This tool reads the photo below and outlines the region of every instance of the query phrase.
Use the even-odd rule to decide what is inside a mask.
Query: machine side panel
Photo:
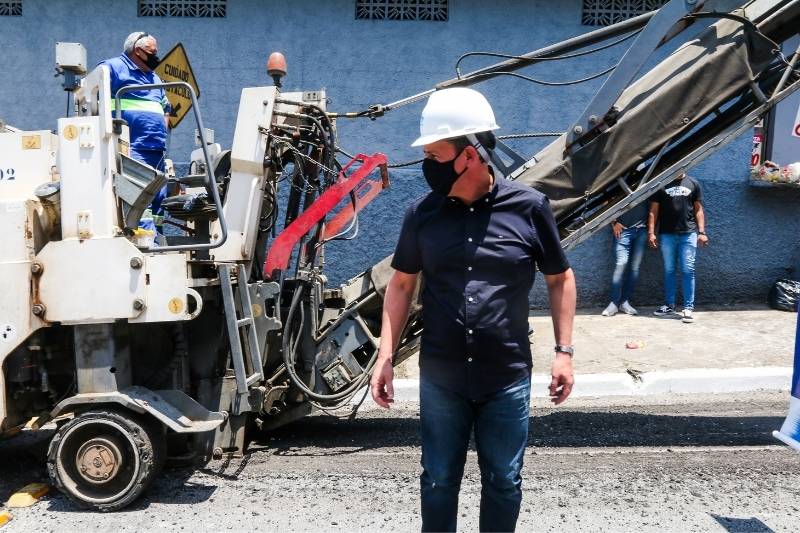
[[[3,424],[6,417],[6,397],[3,367],[6,358],[37,329],[42,326],[41,322],[31,314],[31,258],[33,254],[32,231],[30,227],[30,221],[35,214],[34,201],[12,200],[0,200],[0,227],[4,228],[3,244],[0,248],[0,311],[0,430],[4,429]]]
[[[51,173],[55,160],[55,152],[57,145],[57,138],[50,131],[35,131],[7,132],[0,134],[0,198],[5,199],[16,198],[21,199],[34,198],[34,191],[37,186],[52,180]]]
[[[231,155],[231,176],[224,204],[224,215],[228,225],[228,238],[224,245],[211,252],[215,261],[239,261],[252,259],[258,219],[260,213],[262,198],[261,190],[264,172],[263,163],[266,146],[266,138],[260,130],[270,128],[276,92],[276,87],[258,87],[244,89],[241,96]],[[219,233],[218,222],[214,227],[213,233]]]
[[[137,317],[130,319],[130,322],[160,322],[184,320],[188,318],[187,291],[187,277],[186,254],[180,253],[168,253],[170,254],[151,255],[145,256],[145,269],[147,276],[145,307],[144,311]]]
[[[113,143],[104,137],[100,127],[103,121],[98,116],[88,117],[59,118],[58,129],[60,144],[58,155],[58,165],[61,177],[61,218],[62,234],[64,239],[75,238],[88,239],[94,237],[112,237],[118,226],[116,204],[113,188],[112,170],[114,166],[113,153]]]
[[[50,321],[73,323],[95,323],[134,318],[142,312],[146,299],[146,276],[143,268],[144,260],[142,253],[125,238],[95,239],[81,241],[74,239],[48,243],[37,257],[44,267],[39,284],[39,296],[46,309],[45,318]]]

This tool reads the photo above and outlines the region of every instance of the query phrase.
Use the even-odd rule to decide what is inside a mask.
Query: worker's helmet
[[[422,112],[420,123],[420,137],[413,142],[412,147],[421,146],[442,140],[466,136],[499,129],[492,108],[484,96],[477,91],[467,88],[448,88],[434,92],[429,98],[425,107]]]

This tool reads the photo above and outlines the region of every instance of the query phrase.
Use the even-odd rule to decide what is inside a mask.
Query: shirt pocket
[[[487,269],[495,273],[498,281],[518,280],[522,279],[533,270],[534,266],[532,251],[526,241],[514,233],[495,232],[487,235],[484,241],[484,259]]]

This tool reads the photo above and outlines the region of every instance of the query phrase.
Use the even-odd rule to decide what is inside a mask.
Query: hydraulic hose
[[[354,395],[368,379],[377,357],[377,350],[369,362],[362,376],[344,390],[334,394],[326,395],[314,392],[304,383],[296,373],[294,356],[296,351],[296,346],[291,347],[291,326],[302,296],[304,288],[301,284],[295,289],[287,316],[285,330],[283,334],[283,359],[286,370],[291,382],[312,400],[323,402],[334,402]],[[303,313],[301,308],[300,330],[302,331],[304,320]]]

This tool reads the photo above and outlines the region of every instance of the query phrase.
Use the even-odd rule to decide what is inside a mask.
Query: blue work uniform
[[[163,171],[167,136],[167,130],[164,115],[169,113],[170,105],[163,88],[131,91],[123,94],[120,102],[123,118],[129,126],[130,138],[130,157]],[[99,63],[108,67],[110,71],[112,97],[116,96],[118,90],[127,86],[163,83],[155,72],[143,72],[125,53],[117,57]],[[156,196],[151,205],[153,214],[159,216],[163,215],[161,203],[166,194],[166,186]]]

